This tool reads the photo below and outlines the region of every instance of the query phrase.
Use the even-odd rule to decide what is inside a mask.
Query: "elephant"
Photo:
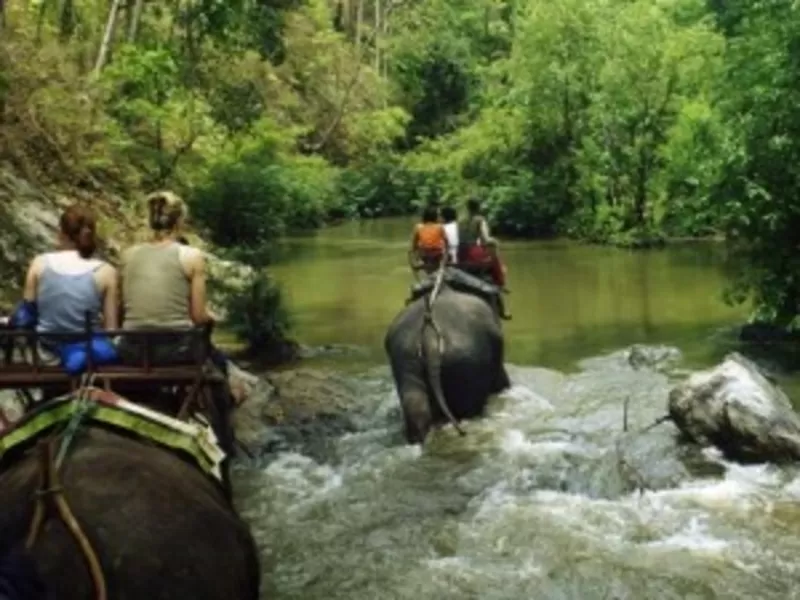
[[[248,526],[237,514],[225,488],[183,455],[95,421],[84,421],[75,435],[59,472],[60,485],[44,496],[50,507],[29,550],[25,542],[31,532],[40,474],[38,448],[14,448],[2,458],[0,477],[0,539],[11,551],[31,556],[49,593],[41,599],[80,600],[105,597],[98,592],[97,573],[101,572],[107,598],[115,600],[258,600],[261,576],[258,551]],[[70,520],[52,506],[64,497],[100,567],[92,570],[92,559],[66,524]]]
[[[33,559],[20,549],[11,549],[7,548],[2,551],[0,562],[0,600],[41,600],[46,598],[46,588]]]
[[[384,338],[384,347],[389,359],[404,418],[406,439],[410,443],[423,443],[432,428],[449,421],[459,429],[457,421],[482,415],[490,396],[510,387],[510,381],[504,365],[504,339],[497,310],[483,297],[465,290],[465,285],[455,286],[453,275],[447,274],[434,289],[409,302],[391,323]],[[456,277],[462,282],[472,280],[477,288],[482,284],[463,272]]]

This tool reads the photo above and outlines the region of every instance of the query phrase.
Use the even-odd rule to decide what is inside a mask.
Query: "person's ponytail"
[[[60,229],[64,237],[69,240],[78,252],[82,258],[89,258],[93,255],[97,248],[96,231],[96,220],[94,215],[88,207],[77,204],[74,204],[65,210],[60,219]]]
[[[186,211],[184,203],[178,196],[171,192],[165,191],[152,193],[148,198],[149,225],[153,231],[161,233],[173,231],[176,227],[181,218],[185,216]]]
[[[77,250],[81,257],[88,259],[93,255],[97,248],[97,243],[94,228],[87,224],[84,224],[81,228],[74,242]]]

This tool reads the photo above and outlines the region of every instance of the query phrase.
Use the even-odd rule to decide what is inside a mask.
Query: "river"
[[[643,428],[665,412],[666,394],[684,370],[716,363],[730,347],[730,327],[743,317],[743,310],[723,305],[719,246],[698,243],[651,252],[632,252],[560,242],[505,242],[501,248],[509,270],[511,321],[504,325],[512,388],[491,403],[487,418],[467,424],[468,435],[460,439],[449,427],[435,433],[424,449],[403,444],[397,402],[381,346],[386,326],[402,305],[411,279],[404,261],[410,224],[406,219],[347,224],[288,242],[273,272],[284,287],[295,321],[295,333],[306,345],[352,347],[355,351],[323,356],[308,363],[343,372],[358,386],[356,430],[336,438],[327,457],[312,457],[297,449],[238,466],[235,478],[243,512],[252,524],[265,559],[264,598],[287,600],[439,600],[797,598],[800,479],[794,470],[769,466],[740,466],[726,462],[713,452],[678,446],[672,425],[661,425],[642,435],[622,434],[622,404],[629,399],[631,429]],[[624,349],[635,343],[675,347],[683,354],[676,371],[634,370],[626,362]]]

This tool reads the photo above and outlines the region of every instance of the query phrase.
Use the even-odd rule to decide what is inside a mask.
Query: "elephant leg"
[[[428,396],[424,389],[411,389],[403,392],[401,399],[401,404],[404,416],[406,438],[408,442],[412,444],[423,443],[432,426],[432,414]]]
[[[511,387],[511,382],[504,365],[501,363],[497,369],[495,381],[494,389],[492,393],[498,393],[503,391]]]
[[[493,340],[494,351],[493,380],[492,388],[490,393],[495,394],[507,389],[511,386],[510,378],[505,368],[504,355],[504,347],[502,337]]]

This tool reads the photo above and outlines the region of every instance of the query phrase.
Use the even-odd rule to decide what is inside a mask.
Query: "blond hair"
[[[149,223],[152,230],[159,232],[169,232],[175,229],[181,219],[187,217],[187,210],[184,201],[176,194],[170,191],[159,191],[151,193],[147,196],[147,200]]]

